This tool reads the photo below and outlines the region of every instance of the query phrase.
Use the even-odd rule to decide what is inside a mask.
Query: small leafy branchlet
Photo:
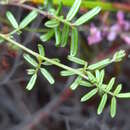
[[[86,94],[81,98],[81,102],[84,102],[88,100],[97,94],[101,95],[101,100],[98,107],[97,112],[97,114],[101,114],[107,102],[109,96],[111,98],[111,102],[110,113],[113,118],[116,114],[116,110],[117,98],[130,98],[130,93],[121,93],[122,85],[120,84],[115,87],[114,88],[115,81],[115,77],[112,77],[108,83],[104,83],[105,71],[105,67],[110,64],[114,62],[120,62],[125,56],[125,51],[123,50],[117,51],[112,58],[107,58],[96,63],[89,65],[90,64],[86,61],[77,57],[76,57],[78,50],[78,27],[85,23],[91,19],[100,12],[101,8],[100,7],[96,7],[85,14],[84,14],[79,18],[77,19],[75,17],[80,7],[82,0],[75,0],[75,1],[68,13],[66,17],[62,16],[62,3],[60,3],[56,11],[53,7],[51,2],[50,4],[48,0],[46,4],[45,5],[45,9],[49,9],[46,16],[50,19],[45,23],[45,25],[49,30],[44,34],[40,34],[41,43],[41,41],[46,42],[52,38],[54,35],[55,37],[55,46],[60,47],[64,47],[67,45],[69,36],[71,37],[70,49],[70,53],[67,58],[68,60],[77,64],[81,67],[77,68],[72,68],[61,63],[59,59],[57,58],[53,58],[51,59],[47,57],[46,56],[45,50],[43,45],[42,44],[38,44],[38,52],[35,52],[32,50],[15,41],[13,37],[13,34],[17,33],[19,35],[21,34],[23,29],[27,27],[31,22],[37,18],[38,14],[42,12],[42,9],[38,9],[31,11],[19,24],[13,15],[10,11],[7,11],[6,14],[7,18],[12,26],[13,30],[13,31],[7,34],[1,34],[0,32],[0,43],[4,42],[2,41],[7,41],[13,45],[14,45],[20,48],[25,52],[23,56],[26,61],[31,65],[31,68],[27,69],[27,74],[31,77],[26,87],[27,90],[32,90],[35,84],[38,77],[38,72],[42,73],[41,74],[51,85],[55,83],[55,81],[52,75],[46,68],[46,66],[50,66],[54,65],[63,69],[60,73],[62,77],[63,76],[68,76],[68,77],[73,75],[77,77],[75,79],[70,86],[70,89],[75,90],[79,87],[79,86],[84,87],[91,89],[91,91]],[[77,20],[74,21],[74,18]]]

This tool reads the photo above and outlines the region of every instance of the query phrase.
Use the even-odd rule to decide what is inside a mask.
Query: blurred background
[[[60,69],[56,67],[50,67],[48,68],[51,72],[55,78],[56,82],[52,88],[47,81],[39,74],[38,79],[35,86],[33,90],[29,92],[24,89],[29,79],[26,73],[26,69],[30,67],[23,59],[21,50],[16,50],[16,48],[12,46],[8,43],[4,42],[4,44],[0,44],[0,130],[111,130],[130,130],[130,100],[119,100],[117,106],[117,116],[113,119],[111,118],[109,112],[110,103],[108,103],[102,115],[98,116],[96,113],[97,106],[100,100],[98,96],[85,103],[80,103],[80,97],[89,90],[84,88],[79,88],[73,93],[69,88],[69,86],[74,79],[74,77],[67,78],[63,78],[59,75]],[[84,59],[90,63],[94,63],[107,57],[111,57],[114,52],[121,49],[125,49],[127,54],[125,58],[122,62],[110,65],[106,69],[106,73],[105,82],[108,82],[112,76],[117,77],[117,83],[123,83],[123,92],[130,91],[130,60],[129,56],[130,48],[130,12],[123,10],[124,11],[119,10],[115,11],[103,11],[91,21],[87,24],[79,28],[79,57]],[[37,51],[37,44],[41,43],[45,46],[46,50],[46,55],[49,57],[57,57],[65,64],[72,67],[79,67],[75,64],[69,62],[65,59],[69,52],[69,46],[66,48],[56,48],[54,45],[54,39],[46,43],[42,43],[39,39],[39,34],[45,32],[44,23],[48,20],[43,16],[39,15],[39,17],[29,26],[31,27],[25,29],[20,37],[16,34],[15,39],[24,45],[32,49],[33,50]],[[7,10],[11,11],[19,23],[29,12],[29,11],[20,7],[15,6],[11,5],[0,5],[0,29],[2,33],[9,33],[12,29],[9,23],[6,19],[5,14]],[[105,2],[117,2],[121,4],[125,4],[130,8],[130,0],[122,0],[114,1],[110,0]],[[80,15],[87,11],[87,9],[81,8],[81,9],[78,15]],[[30,1],[29,5],[37,7],[38,5],[31,2]],[[65,7],[63,12],[66,14],[69,8]]]

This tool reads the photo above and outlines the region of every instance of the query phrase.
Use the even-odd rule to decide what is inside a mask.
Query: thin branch
[[[52,64],[57,66],[66,70],[68,70],[75,73],[76,74],[82,77],[83,77],[83,78],[88,80],[88,77],[81,72],[76,69],[74,69],[70,67],[55,61],[50,59],[46,57],[44,57],[37,53],[27,48],[21,44],[15,41],[8,37],[8,35],[2,34],[0,34],[0,37],[9,42],[13,44],[14,45],[15,45],[23,50],[28,53],[32,55],[38,59],[39,59],[39,58],[48,62]]]
[[[12,3],[8,3],[8,5],[16,6],[21,7],[25,9],[27,9],[31,11],[31,10],[35,10],[40,14],[44,16],[49,18],[50,19],[54,19],[58,20],[58,21],[68,25],[71,27],[75,26],[74,25],[68,21],[62,18],[50,13],[46,11],[43,11],[39,9],[32,6],[30,6],[26,4]]]

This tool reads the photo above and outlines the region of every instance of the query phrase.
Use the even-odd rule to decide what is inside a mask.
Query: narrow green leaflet
[[[31,89],[32,91],[32,87],[33,88],[37,78],[37,74],[34,74],[29,81],[29,82],[26,87],[26,89],[30,91]]]
[[[79,83],[82,79],[79,75],[71,85],[70,87],[72,90],[76,90],[76,89],[79,85]]]
[[[43,76],[47,79],[50,84],[54,84],[54,82],[55,82],[53,77],[52,76],[46,69],[42,68],[40,68],[40,70]]]
[[[6,14],[6,16],[13,27],[16,29],[18,28],[18,24],[15,18],[11,12],[9,11],[7,11]]]
[[[100,71],[98,70],[95,71],[97,82],[100,82]]]
[[[115,95],[119,94],[122,88],[122,84],[119,84],[116,88],[114,92],[114,96]]]
[[[38,63],[34,60],[36,59],[34,59],[28,54],[24,54],[23,56],[25,60],[33,66],[36,67],[38,66]]]
[[[45,23],[45,26],[49,28],[54,28],[59,26],[59,22],[57,20],[53,19],[54,20],[50,20]]]
[[[108,59],[103,60],[96,63],[88,66],[88,69],[91,70],[100,69],[106,66],[111,63],[111,61],[108,57]]]
[[[87,71],[87,75],[89,79],[91,82],[95,82],[95,78],[93,74],[91,72]]]
[[[68,13],[66,17],[66,20],[71,21],[77,13],[79,9],[81,2],[81,0],[75,0],[75,1]]]
[[[119,98],[130,98],[130,93],[129,92],[127,93],[120,93],[116,96]]]
[[[71,71],[65,70],[63,71],[61,71],[60,74],[62,76],[68,76],[75,75],[75,73]]]
[[[88,87],[93,87],[93,84],[89,83],[91,82],[81,80],[79,83],[81,86]]]
[[[108,84],[106,88],[106,91],[110,91],[112,88],[115,82],[115,77],[111,78],[111,79]]]
[[[62,9],[63,5],[61,1],[60,2],[56,11],[56,14],[57,16],[61,14],[60,13]]]
[[[101,86],[100,85],[102,85],[104,79],[105,73],[104,69],[103,71],[102,69],[100,73],[99,86],[100,88]]]
[[[88,100],[94,96],[98,91],[98,89],[96,88],[92,90],[81,98],[81,102],[84,102]]]
[[[55,30],[55,37],[56,41],[55,45],[58,46],[60,45],[61,41],[61,33],[58,27],[57,27],[53,30]]]
[[[45,42],[51,39],[51,38],[54,34],[54,30],[49,30],[48,32],[40,36],[41,41]]]
[[[78,32],[77,28],[72,28],[72,33],[71,40],[70,53],[71,56],[75,56],[77,54],[78,48]]]
[[[68,41],[69,33],[70,28],[69,25],[65,24],[64,25],[62,32],[61,43],[61,47],[65,47],[66,46]]]
[[[100,7],[96,7],[94,8],[85,14],[80,17],[74,24],[74,25],[78,26],[83,24],[91,19],[101,11],[101,8]]]
[[[35,69],[27,69],[27,74],[29,75],[33,75],[35,73]]]
[[[40,55],[44,57],[45,55],[45,51],[44,47],[40,44],[38,44],[38,50]]]
[[[81,65],[85,65],[87,62],[83,60],[73,56],[70,55],[67,57],[68,59],[69,60],[76,63]]]
[[[116,98],[114,97],[112,97],[111,104],[110,113],[112,118],[114,118],[116,114]]]
[[[49,66],[54,64],[51,63],[46,61],[41,64],[44,65]],[[57,58],[54,58],[50,60],[57,62],[59,62],[61,61]]]
[[[106,104],[107,100],[107,94],[104,94],[98,107],[97,113],[99,116],[102,112]]]
[[[37,11],[33,10],[35,11],[31,11],[21,22],[19,26],[21,29],[24,28],[34,20],[38,15]]]

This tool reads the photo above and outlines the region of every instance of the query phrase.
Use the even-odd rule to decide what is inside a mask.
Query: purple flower
[[[88,44],[90,45],[99,43],[102,39],[101,32],[97,27],[96,28],[94,24],[91,24],[90,31],[90,35],[88,37]]]
[[[124,13],[121,11],[120,10],[117,14],[117,22],[122,28],[123,29],[126,31],[128,31],[130,28],[130,22],[126,21],[124,17]]]
[[[126,35],[121,35],[121,37],[125,42],[126,44],[130,45],[130,36]]]
[[[121,26],[120,28],[119,24],[116,24],[112,25],[109,31],[107,38],[109,41],[114,41],[116,39],[117,35],[121,30]]]

